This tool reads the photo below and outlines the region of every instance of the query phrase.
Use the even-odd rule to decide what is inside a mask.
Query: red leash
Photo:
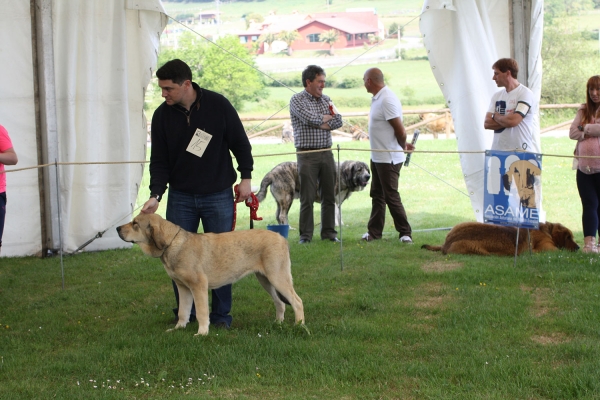
[[[257,213],[259,206],[259,202],[257,198],[254,193],[251,193],[251,197],[245,200],[246,206],[250,208],[250,229],[253,229],[253,221],[255,220],[259,221],[263,219],[262,217],[257,217]],[[234,211],[232,227],[232,231],[235,230],[237,215],[237,202],[234,202]],[[234,190],[236,198],[237,198],[239,194],[238,185],[234,185]]]

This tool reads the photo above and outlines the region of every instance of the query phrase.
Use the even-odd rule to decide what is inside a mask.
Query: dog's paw
[[[296,326],[301,328],[302,329],[309,335],[311,335],[311,333],[307,326],[305,325],[303,321],[301,323],[297,324],[296,325]]]
[[[175,326],[175,327],[168,329],[167,332],[176,331],[174,330],[183,329],[186,327],[187,323],[182,323],[178,322]]]
[[[204,330],[205,329],[199,329],[197,333],[193,336],[204,336],[208,335],[208,329]]]

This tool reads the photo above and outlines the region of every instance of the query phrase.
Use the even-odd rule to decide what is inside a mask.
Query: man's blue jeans
[[[166,219],[178,225],[187,231],[197,233],[201,220],[204,233],[217,233],[230,232],[232,227],[234,212],[234,200],[232,188],[220,192],[206,195],[191,194],[169,189],[166,214]],[[221,322],[225,322],[229,328],[233,318],[229,315],[232,304],[232,292],[231,284],[219,288],[212,290],[212,298],[210,318],[210,323],[215,324]],[[176,315],[178,314],[179,296],[176,284],[173,281],[173,286],[177,304],[177,308],[173,310]],[[195,305],[192,305],[191,318],[196,316]]]

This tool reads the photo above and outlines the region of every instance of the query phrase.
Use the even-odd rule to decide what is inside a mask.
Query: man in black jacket
[[[241,202],[251,196],[251,174],[253,163],[250,144],[237,112],[224,96],[201,88],[193,82],[191,70],[185,62],[175,59],[164,64],[156,73],[165,102],[158,107],[153,115],[151,129],[150,198],[142,208],[142,213],[154,213],[169,184],[169,194],[167,202],[166,219],[191,232],[197,232],[201,220],[204,232],[221,233],[231,231],[234,214],[234,201]],[[232,318],[229,314],[232,302],[231,284],[212,291],[210,322],[216,327],[229,328]],[[230,151],[235,155],[241,179],[238,188],[238,196],[234,198],[232,187],[237,178]],[[178,307],[180,297],[174,281],[173,286]],[[195,306],[193,306],[190,319],[195,321]],[[178,308],[173,313],[178,314]]]

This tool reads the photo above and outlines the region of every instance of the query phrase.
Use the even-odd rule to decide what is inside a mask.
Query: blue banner
[[[541,189],[542,155],[528,152],[487,150],[485,161],[484,198],[484,222],[500,225],[539,229],[539,224],[541,208]]]

